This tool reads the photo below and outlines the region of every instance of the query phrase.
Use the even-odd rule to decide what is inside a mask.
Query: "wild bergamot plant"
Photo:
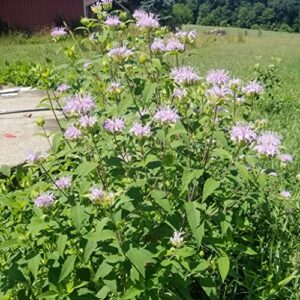
[[[134,20],[127,20],[123,11],[111,11],[112,3],[106,0],[92,7],[97,19],[83,19],[81,29],[87,37],[79,44],[68,28],[56,28],[51,32],[54,40],[71,35],[76,44],[63,50],[70,61],[68,65],[45,69],[37,74],[49,96],[42,102],[53,110],[61,131],[51,137],[44,131],[51,148],[48,153],[28,153],[27,167],[12,177],[2,189],[5,194],[1,196],[0,290],[4,299],[291,299],[297,292],[299,257],[298,221],[299,205],[295,174],[291,174],[290,167],[294,158],[284,150],[281,136],[267,129],[265,121],[252,119],[256,104],[265,97],[263,84],[258,81],[244,83],[223,70],[212,70],[205,76],[196,68],[184,64],[185,51],[196,39],[195,31],[172,33],[161,27],[156,16],[141,10],[134,12]],[[95,55],[87,59],[84,52],[88,47]],[[37,123],[43,130],[46,122],[41,118]],[[19,188],[9,192],[14,184],[18,184]]]

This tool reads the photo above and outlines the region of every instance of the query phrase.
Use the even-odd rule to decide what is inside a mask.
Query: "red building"
[[[0,22],[12,29],[33,30],[37,30],[46,26],[52,26],[59,23],[63,20],[70,24],[77,21],[82,17],[87,15],[91,5],[98,1],[88,0],[0,0]]]

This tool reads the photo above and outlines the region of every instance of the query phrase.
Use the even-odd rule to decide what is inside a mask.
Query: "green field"
[[[298,124],[300,112],[300,34],[239,29],[237,28],[224,28],[226,35],[221,36],[208,35],[204,33],[216,27],[206,27],[202,26],[188,25],[186,29],[196,29],[198,32],[196,47],[189,50],[189,55],[183,63],[195,66],[199,69],[201,75],[205,75],[206,71],[212,68],[223,68],[229,71],[232,76],[240,77],[245,80],[250,79],[253,74],[255,64],[258,63],[265,65],[272,63],[270,58],[280,58],[279,72],[282,83],[282,87],[273,103],[269,104],[268,111],[266,111],[264,106],[257,108],[262,118],[267,117],[270,121],[271,127],[280,131],[286,141],[288,147],[287,151],[292,152],[295,156],[300,157],[300,128]],[[51,59],[58,64],[64,62],[64,54],[58,50],[63,46],[69,43],[69,41],[56,44],[51,42],[49,36],[45,35],[34,36],[30,38],[25,38],[19,34],[11,37],[0,37],[0,68],[3,68],[5,61],[20,61],[46,63],[46,57]],[[300,169],[300,158],[298,158],[295,167]]]

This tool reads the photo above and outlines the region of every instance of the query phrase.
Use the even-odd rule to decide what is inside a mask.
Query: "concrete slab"
[[[54,117],[51,111],[40,111],[36,112],[28,112],[24,113],[0,115],[0,165],[6,164],[12,167],[23,163],[26,159],[28,150],[40,151],[41,152],[49,150],[49,145],[46,139],[35,134],[42,132],[42,130],[35,125],[35,121],[40,117],[44,117],[46,121],[46,131],[51,132],[59,130]],[[0,98],[0,112],[33,109],[38,105],[41,99],[45,97],[45,93],[37,90],[20,90],[19,88],[17,95],[2,94]]]

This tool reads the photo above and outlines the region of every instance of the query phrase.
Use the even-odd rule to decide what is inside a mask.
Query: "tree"
[[[177,27],[183,25],[181,24],[186,24],[191,22],[193,19],[193,13],[189,6],[186,5],[181,3],[176,3],[178,4],[174,4],[172,10],[172,16],[171,23],[173,27]]]

